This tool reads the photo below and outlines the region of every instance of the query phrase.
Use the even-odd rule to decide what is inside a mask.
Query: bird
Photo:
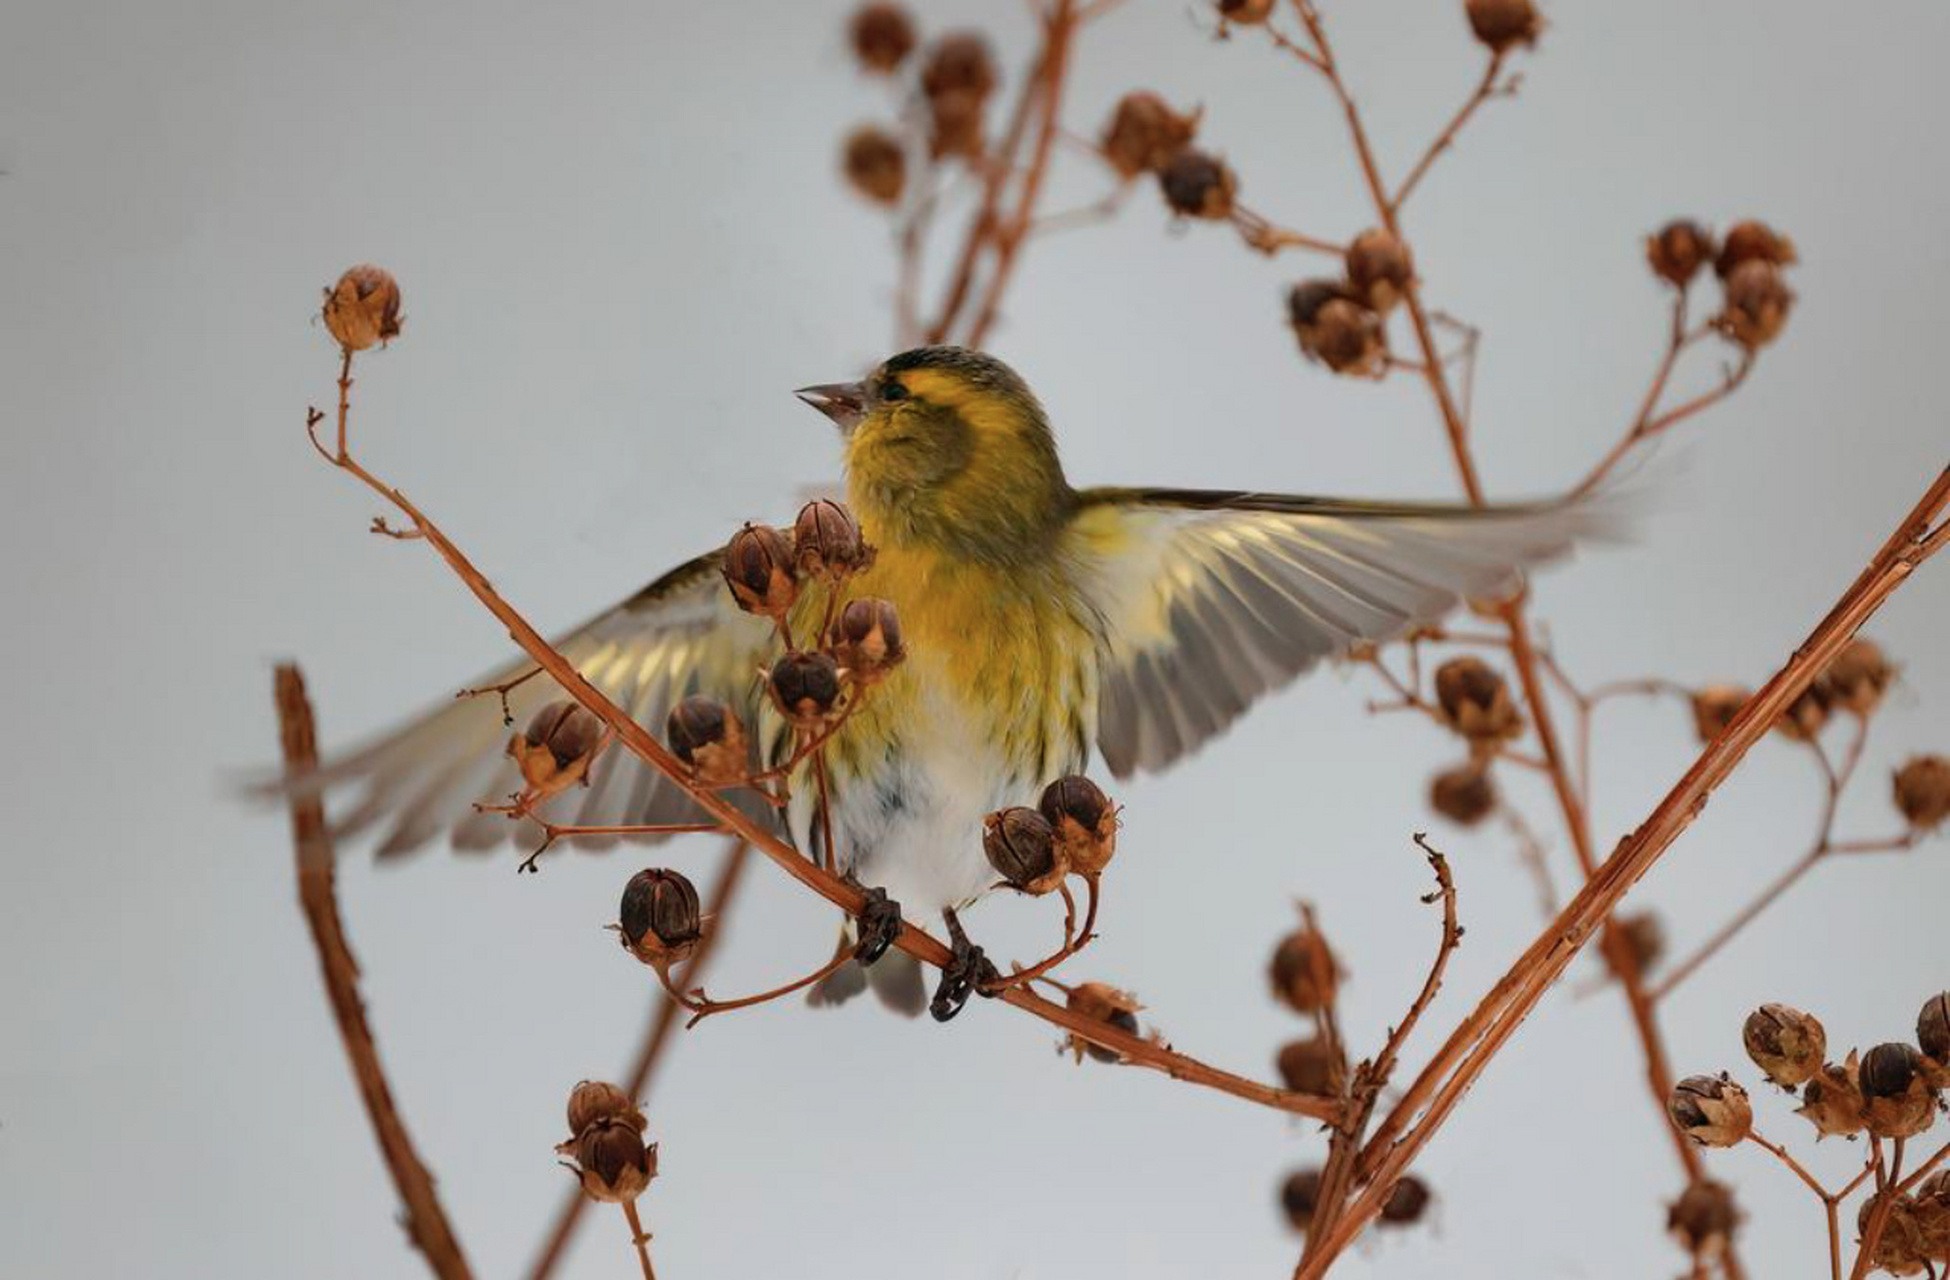
[[[850,594],[889,600],[897,612],[907,654],[825,744],[830,830],[839,870],[911,919],[945,918],[961,958],[980,963],[956,916],[996,886],[981,840],[985,814],[1033,799],[1047,782],[1086,770],[1094,750],[1114,778],[1165,770],[1226,729],[1257,701],[1321,663],[1428,626],[1466,601],[1503,598],[1521,587],[1527,570],[1614,532],[1614,512],[1600,499],[1485,505],[1348,500],[1243,490],[1072,486],[1062,467],[1048,414],[1022,377],[994,355],[958,346],[926,346],[890,356],[862,380],[805,387],[794,393],[839,430],[847,503],[875,557],[846,584]],[[564,658],[638,721],[654,729],[684,697],[704,693],[728,704],[774,763],[790,753],[793,737],[754,679],[780,649],[772,622],[740,609],[720,573],[722,550],[696,556],[555,641]],[[382,827],[376,855],[397,858],[446,834],[457,851],[491,851],[515,825],[475,804],[520,786],[503,748],[504,717],[526,717],[561,693],[544,677],[491,698],[451,701],[327,765],[320,778],[359,793],[335,825],[344,835]],[[705,817],[679,785],[620,749],[603,754],[550,820],[588,825],[678,823]],[[840,1003],[868,985],[900,1012],[917,1013],[923,996],[918,968],[892,952],[864,972],[851,964],[814,989],[813,1003]],[[815,789],[795,784],[785,814],[747,794],[746,810],[813,852]],[[512,681],[526,663],[476,681],[477,688]]]

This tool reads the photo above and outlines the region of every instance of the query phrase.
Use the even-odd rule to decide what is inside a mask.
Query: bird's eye
[[[880,390],[880,399],[884,402],[895,402],[905,400],[910,396],[908,390],[900,381],[890,379],[883,384]]]

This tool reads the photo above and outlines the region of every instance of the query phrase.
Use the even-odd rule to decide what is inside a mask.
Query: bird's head
[[[833,419],[844,435],[849,498],[871,537],[885,542],[913,544],[980,560],[1012,562],[1044,552],[1067,516],[1074,497],[1063,476],[1045,413],[1022,379],[1000,360],[970,349],[944,346],[918,348],[889,358],[862,382],[806,387],[795,394]]]

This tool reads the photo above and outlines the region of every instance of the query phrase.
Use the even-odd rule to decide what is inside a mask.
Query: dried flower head
[[[613,1203],[628,1203],[638,1198],[657,1174],[657,1144],[645,1144],[639,1129],[619,1116],[595,1121],[567,1143],[557,1146],[560,1153],[573,1155],[583,1190],[591,1199]]]
[[[1445,661],[1436,671],[1434,681],[1438,704],[1444,718],[1451,728],[1478,746],[1493,746],[1522,732],[1523,723],[1503,676],[1475,656],[1462,656]]]
[[[906,657],[897,610],[891,601],[872,597],[860,597],[848,601],[834,625],[828,641],[848,680],[863,685],[878,683]]]
[[[660,966],[677,961],[692,952],[702,937],[701,905],[694,885],[685,875],[671,869],[653,868],[637,872],[626,884],[619,907],[619,927],[623,945],[645,963]]]
[[[1404,1175],[1392,1188],[1380,1211],[1380,1222],[1384,1225],[1404,1226],[1414,1224],[1421,1219],[1432,1199],[1432,1193],[1421,1179],[1413,1175]]]
[[[1730,1189],[1723,1183],[1704,1178],[1694,1181],[1669,1208],[1668,1228],[1692,1254],[1701,1254],[1719,1251],[1729,1242],[1741,1218]]]
[[[1345,1085],[1346,1065],[1343,1056],[1325,1035],[1317,1035],[1290,1042],[1281,1048],[1276,1059],[1277,1070],[1286,1088],[1297,1093],[1331,1097],[1339,1097]]]
[[[787,653],[774,662],[768,674],[768,688],[775,703],[783,715],[802,731],[818,729],[838,707],[841,685],[838,663],[832,655],[818,652]]]
[[[739,607],[747,612],[783,619],[798,597],[798,587],[792,545],[783,533],[768,526],[747,523],[729,542],[721,558],[720,569]]]
[[[1865,718],[1876,710],[1897,673],[1897,668],[1889,661],[1876,643],[1858,635],[1840,651],[1823,672],[1821,679],[1830,708]]]
[[[1241,25],[1254,25],[1265,22],[1273,10],[1273,0],[1215,0],[1215,8],[1223,21]]]
[[[1936,1099],[1930,1087],[1921,1053],[1906,1043],[1892,1042],[1875,1046],[1861,1057],[1858,1077],[1867,1127],[1873,1135],[1886,1138],[1908,1137],[1927,1130],[1935,1121]]]
[[[1199,113],[1179,114],[1158,94],[1141,90],[1127,93],[1120,99],[1101,137],[1101,152],[1120,176],[1128,180],[1142,173],[1159,170],[1195,137]]]
[[[1281,1206],[1290,1224],[1298,1231],[1304,1233],[1309,1229],[1319,1198],[1322,1180],[1322,1170],[1309,1168],[1295,1171],[1283,1181],[1280,1193]]]
[[[622,1090],[606,1082],[583,1080],[573,1088],[567,1102],[567,1116],[570,1133],[577,1136],[593,1124],[603,1120],[616,1119],[635,1128],[640,1134],[648,1125],[641,1111]]]
[[[1817,739],[1828,718],[1828,699],[1826,689],[1817,681],[1803,690],[1780,714],[1773,727],[1789,739],[1810,744]]]
[[[1950,1259],[1950,1169],[1941,1169],[1916,1186],[1911,1196],[1910,1207],[1921,1236],[1925,1254],[1941,1261]]]
[[[867,3],[855,12],[848,27],[851,46],[863,70],[879,74],[890,74],[898,69],[918,41],[912,18],[902,6],[889,3]]]
[[[1176,213],[1190,217],[1218,220],[1229,218],[1233,214],[1237,183],[1235,175],[1223,161],[1202,151],[1187,147],[1180,150],[1159,170],[1160,186],[1167,204]]]
[[[1060,884],[1068,870],[1050,823],[1035,809],[1018,806],[992,812],[984,818],[983,849],[992,867],[1009,884],[1021,892],[1038,895],[1050,892]]]
[[[1772,1082],[1790,1090],[1811,1079],[1821,1070],[1825,1060],[1826,1044],[1825,1030],[1820,1021],[1811,1015],[1783,1004],[1767,1003],[1750,1013],[1743,1025],[1742,1040],[1748,1056]]]
[[[1792,265],[1798,260],[1792,240],[1758,220],[1744,220],[1733,225],[1725,234],[1715,265],[1716,273],[1723,279],[1729,279],[1738,267],[1749,261],[1758,261],[1778,266]]]
[[[1729,684],[1713,684],[1690,693],[1690,703],[1697,736],[1702,743],[1710,742],[1724,732],[1751,696],[1750,691],[1741,686]]]
[[[1911,758],[1892,776],[1895,805],[1915,831],[1932,830],[1950,816],[1950,760],[1940,755],[1928,754]]]
[[[1666,932],[1662,921],[1655,911],[1648,909],[1615,917],[1618,932],[1639,974],[1646,974],[1663,958],[1666,948]]]
[[[1803,1104],[1795,1113],[1808,1119],[1817,1131],[1817,1136],[1852,1136],[1865,1128],[1864,1101],[1859,1087],[1857,1054],[1851,1051],[1844,1062],[1825,1064],[1815,1076],[1808,1080],[1802,1093]]]
[[[394,277],[384,269],[371,264],[361,264],[346,270],[332,286],[325,289],[322,317],[329,332],[347,351],[357,351],[388,342],[401,332],[400,289]]]
[[[1883,1227],[1871,1255],[1872,1269],[1896,1276],[1915,1276],[1930,1273],[1928,1262],[1935,1252],[1925,1224],[1918,1212],[1919,1204],[1913,1196],[1901,1195],[1890,1199],[1883,1220]],[[1879,1198],[1871,1195],[1859,1206],[1857,1223],[1859,1238],[1866,1239],[1870,1222]]]
[[[1140,1028],[1135,1014],[1141,1007],[1132,994],[1104,983],[1084,982],[1067,990],[1066,1006],[1072,1011],[1092,1020],[1106,1023],[1131,1035],[1138,1035]],[[1114,1063],[1121,1060],[1121,1054],[1072,1032],[1066,1038],[1059,1050],[1072,1053],[1079,1064],[1086,1054],[1097,1061]]]
[[[733,711],[720,701],[701,695],[692,695],[680,701],[668,715],[666,727],[667,742],[673,753],[692,770],[698,780],[712,787],[742,780],[749,772],[750,761],[748,740],[743,726]]]
[[[1091,780],[1080,775],[1069,775],[1050,783],[1039,797],[1038,808],[1054,832],[1060,854],[1071,872],[1083,876],[1100,874],[1114,854],[1119,821],[1116,807],[1105,793]]]
[[[1300,1014],[1314,1014],[1331,1005],[1335,997],[1339,975],[1338,965],[1324,937],[1314,929],[1303,926],[1283,938],[1276,948],[1269,965],[1269,978],[1274,996]]]
[[[865,567],[872,559],[871,549],[865,543],[859,525],[847,507],[830,499],[817,499],[803,506],[795,521],[793,539],[796,564],[802,575],[822,575],[836,579]]]
[[[932,100],[948,94],[967,93],[978,99],[985,99],[997,85],[996,63],[986,39],[977,32],[954,32],[942,36],[930,48],[921,78],[923,93]]]
[[[1346,251],[1344,258],[1349,293],[1375,312],[1384,316],[1398,303],[1414,279],[1411,254],[1406,244],[1391,232],[1383,228],[1370,228],[1357,235]]]
[[[1315,323],[1308,328],[1295,330],[1303,353],[1338,374],[1366,377],[1380,376],[1388,356],[1385,328],[1379,315],[1364,305],[1349,299],[1337,299],[1325,303],[1316,314]]]
[[[545,705],[534,714],[525,730],[510,739],[506,753],[515,760],[527,787],[539,796],[554,795],[574,784],[586,781],[587,771],[603,743],[603,724],[595,715],[573,700],[561,699]]]
[[[1646,241],[1646,251],[1649,264],[1656,275],[1676,287],[1685,287],[1715,255],[1717,250],[1711,233],[1698,223],[1687,219],[1678,219],[1668,223]]]
[[[1752,1129],[1752,1108],[1745,1090],[1724,1074],[1717,1076],[1694,1076],[1681,1080],[1672,1090],[1667,1101],[1668,1114],[1676,1127],[1699,1145],[1730,1148],[1744,1140]]]
[[[1496,808],[1497,796],[1489,770],[1480,763],[1471,761],[1440,772],[1433,779],[1430,786],[1429,803],[1436,812],[1463,826],[1470,826],[1480,822]]]
[[[1939,1066],[1950,1066],[1950,990],[1931,996],[1920,1009],[1916,1024],[1917,1042],[1924,1056]]]
[[[1752,351],[1771,343],[1784,328],[1795,297],[1779,267],[1770,262],[1750,260],[1737,266],[1724,282],[1725,306],[1715,322],[1722,332],[1743,348]]]
[[[864,125],[852,131],[843,144],[843,172],[850,186],[867,199],[891,206],[898,201],[904,188],[906,161],[905,151],[899,140],[880,126]]]
[[[1465,0],[1465,11],[1472,30],[1478,40],[1495,52],[1503,53],[1519,45],[1534,46],[1543,27],[1543,21],[1531,0]]]
[[[985,150],[985,121],[986,99],[971,90],[941,92],[929,99],[929,155],[936,160],[958,157],[973,161],[981,158]]]

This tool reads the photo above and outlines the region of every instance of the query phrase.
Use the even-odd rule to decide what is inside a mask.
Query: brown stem
[[[655,1274],[648,1249],[649,1234],[643,1229],[635,1202],[626,1201],[621,1205],[632,1236],[632,1241],[640,1262],[643,1280],[655,1280]]]
[[[321,802],[315,791],[293,789],[291,816],[299,897],[316,949],[335,1020],[383,1157],[405,1207],[403,1225],[435,1275],[447,1280],[465,1280],[473,1275],[434,1190],[433,1179],[415,1151],[383,1071],[358,986],[358,966],[345,935],[336,900],[336,859]],[[281,664],[275,671],[275,697],[284,762],[290,778],[313,774],[318,764],[314,718],[301,673],[294,664]]]
[[[744,997],[722,1001],[709,998],[701,988],[694,988],[691,996],[684,995],[664,972],[660,971],[658,975],[668,994],[694,1014],[686,1024],[686,1029],[692,1028],[709,1016],[770,1002],[803,989],[828,977],[853,959],[850,952],[842,951],[816,970],[779,987]]]
[[[1472,93],[1410,171],[1388,204],[1389,212],[1396,215],[1416,186],[1441,154],[1451,146],[1462,128],[1481,105],[1499,92],[1496,82],[1503,65],[1504,51],[1496,51],[1489,56],[1483,75]]]
[[[1767,1140],[1755,1130],[1748,1134],[1747,1140],[1770,1152],[1783,1163],[1813,1191],[1823,1204],[1827,1223],[1831,1276],[1831,1280],[1841,1280],[1841,1246],[1837,1210],[1840,1194],[1828,1192],[1786,1149]]]
[[[1878,1190],[1871,1204],[1869,1216],[1860,1240],[1855,1261],[1850,1273],[1851,1280],[1860,1280],[1868,1275],[1891,1209],[1898,1194],[1905,1143],[1905,1138],[1898,1137],[1893,1140],[1893,1150],[1888,1174],[1885,1178],[1878,1170]]]
[[[652,1075],[676,1031],[680,1005],[660,991],[643,1039],[621,1086],[624,1095],[639,1102],[645,1097]],[[577,1185],[564,1198],[542,1247],[528,1273],[529,1280],[545,1280],[553,1274],[590,1200]],[[726,855],[706,903],[705,918],[721,919],[728,911],[751,855],[750,845],[735,839]],[[715,947],[720,931],[707,929],[683,971],[681,983],[694,985],[703,979],[706,962]]]

